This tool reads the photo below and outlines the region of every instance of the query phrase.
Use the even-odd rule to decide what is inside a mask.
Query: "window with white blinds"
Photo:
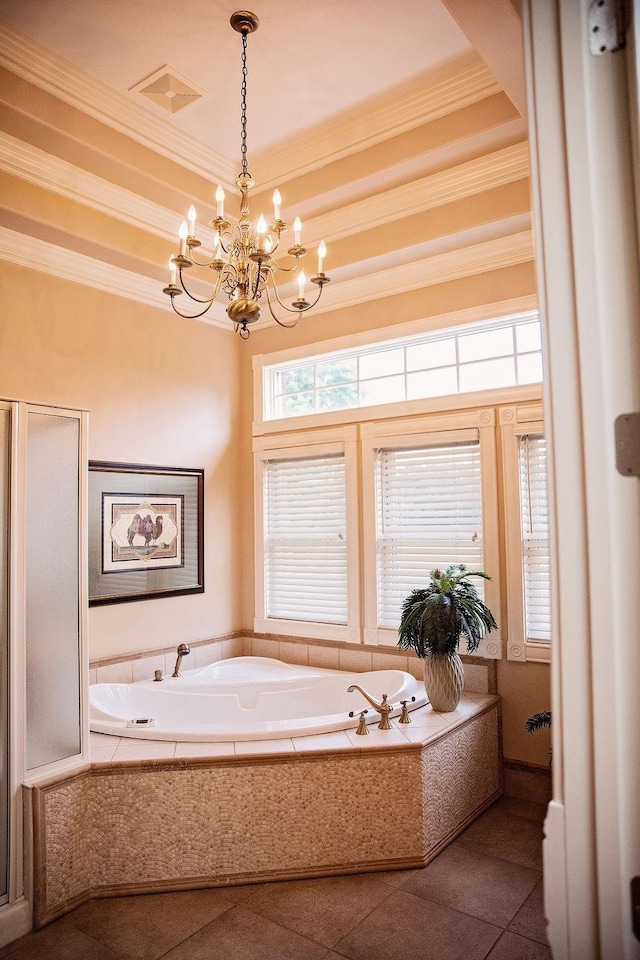
[[[336,454],[304,458],[267,460],[264,466],[264,524],[265,613],[268,618],[338,624],[347,624],[348,615],[346,493],[345,454]]]
[[[483,569],[481,467],[479,442],[464,442],[444,445],[378,450],[376,464],[377,566],[378,627],[398,628],[402,603],[411,590],[425,585],[431,570],[454,563],[463,563],[472,569]],[[481,593],[482,580],[476,586]]]
[[[525,624],[527,642],[549,642],[551,638],[550,577],[550,558],[546,469],[546,443],[544,437],[537,435],[523,435],[519,441],[519,471],[524,589]]]

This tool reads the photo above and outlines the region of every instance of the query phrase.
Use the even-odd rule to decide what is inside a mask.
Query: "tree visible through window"
[[[328,353],[316,357],[266,366],[263,371],[264,417],[268,420],[456,394],[493,388],[535,383],[542,381],[542,362],[540,322],[535,312],[427,334],[413,335],[397,340]]]

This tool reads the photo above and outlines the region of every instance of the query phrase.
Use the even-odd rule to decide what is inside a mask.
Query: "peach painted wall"
[[[205,594],[91,608],[89,612],[89,651],[91,659],[124,654],[224,634],[241,628],[241,585],[239,466],[239,341],[229,332],[201,322],[183,320],[165,311],[6,263],[0,276],[0,396],[90,410],[89,459],[205,468]]]
[[[503,727],[503,750],[505,758],[545,766],[549,761],[550,731],[546,728],[534,734],[527,734],[525,727],[525,722],[529,716],[544,710],[551,710],[550,668],[547,664],[500,661],[497,666],[498,691],[502,699]]]

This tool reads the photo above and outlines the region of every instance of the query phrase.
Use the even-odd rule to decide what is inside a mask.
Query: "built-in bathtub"
[[[419,708],[427,702],[424,685],[402,670],[379,670],[363,674],[288,664],[273,659],[249,656],[230,659],[185,672],[180,676],[127,684],[113,683],[93,684],[90,689],[90,722],[92,731],[122,737],[178,741],[239,741],[309,736],[358,726],[360,712],[367,710],[365,722],[379,721],[379,716],[359,690],[348,691],[353,684],[363,687],[378,704],[386,693],[388,704],[393,706],[392,717],[400,714],[402,701],[406,702],[408,710]]]
[[[437,715],[428,704],[414,707],[409,725],[393,719],[389,730],[377,729],[378,717],[358,691],[345,695],[347,715],[340,724],[351,723],[348,713],[369,707],[369,736],[359,736],[355,729],[313,735],[280,737],[271,729],[268,740],[193,742],[124,739],[124,732],[96,739],[113,744],[112,760],[94,760],[83,767],[31,782],[25,789],[25,814],[31,830],[33,857],[33,919],[37,929],[91,898],[422,867],[501,794],[499,698],[488,693],[467,693],[454,713]],[[124,685],[197,697],[209,683],[206,671],[185,671],[182,677]],[[343,691],[359,675],[361,687],[379,697],[386,692],[392,702],[412,696],[411,688],[375,688],[374,673],[340,673]],[[295,667],[276,678],[282,666],[262,666],[276,686],[276,700],[286,697],[282,683],[306,672]],[[216,672],[227,684],[238,665],[225,660]],[[313,669],[306,680],[336,673]],[[395,670],[382,671],[387,685]]]

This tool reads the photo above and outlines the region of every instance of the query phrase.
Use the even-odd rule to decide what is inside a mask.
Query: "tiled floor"
[[[274,883],[92,901],[47,927],[0,949],[0,960],[254,960],[498,960],[551,960],[542,912],[541,847],[544,806],[502,798],[424,869],[386,873]]]

